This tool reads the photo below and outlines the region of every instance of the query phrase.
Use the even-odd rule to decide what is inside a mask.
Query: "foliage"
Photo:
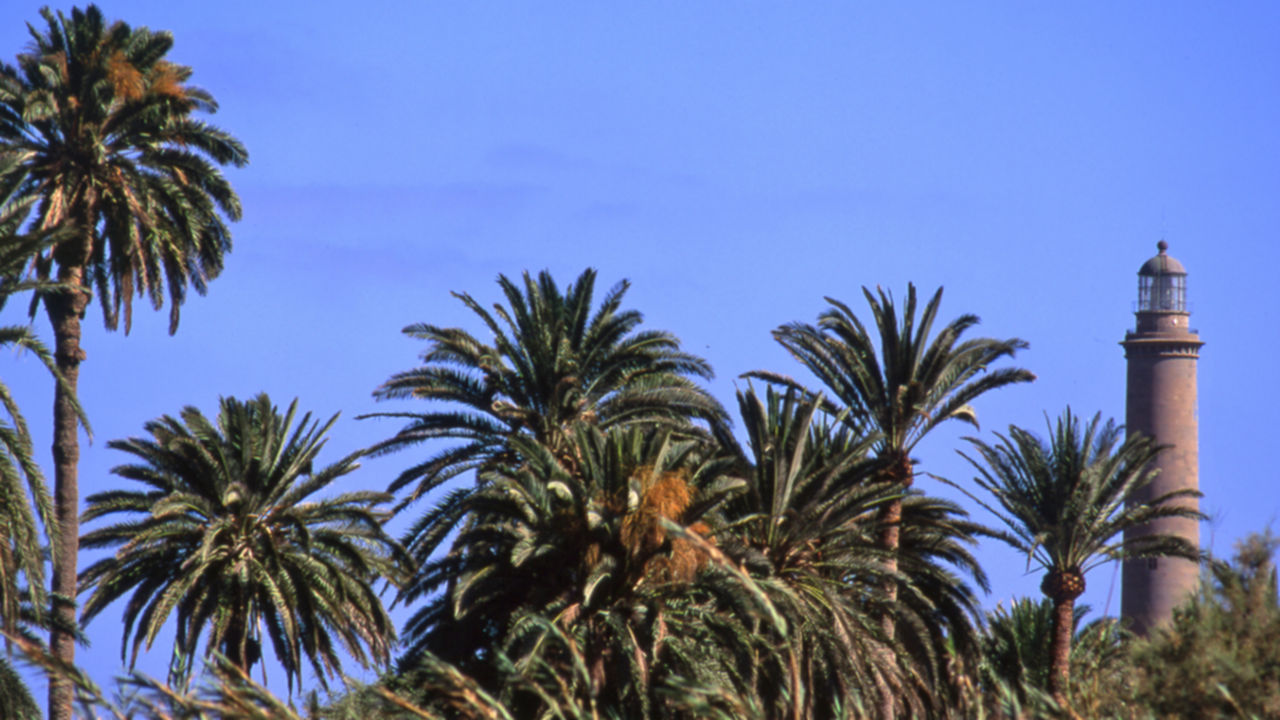
[[[988,688],[1008,688],[1022,706],[1047,708],[1052,660],[1050,652],[1054,618],[1053,605],[1048,599],[1036,600],[1021,597],[1007,607],[999,606],[989,614],[982,641],[981,683]],[[1080,706],[1105,704],[1128,671],[1128,644],[1131,638],[1113,618],[1100,618],[1080,626],[1089,611],[1088,606],[1078,605],[1073,608],[1073,639],[1070,659],[1073,703],[1078,710],[1084,709]],[[1106,715],[1095,706],[1085,717],[1100,717]]]
[[[878,436],[876,455],[895,464],[888,468],[896,482],[911,484],[909,453],[932,429],[952,418],[977,426],[977,415],[970,402],[993,389],[1034,379],[1032,373],[1019,368],[991,368],[1001,358],[1010,357],[1028,345],[1020,339],[998,340],[983,337],[961,341],[962,335],[980,321],[971,313],[955,318],[930,338],[943,293],[939,287],[917,318],[917,295],[911,283],[900,315],[891,295],[877,287],[877,294],[862,288],[872,314],[877,338],[872,336],[849,306],[833,298],[825,298],[832,307],[820,315],[818,325],[795,322],[774,330],[774,337],[848,409],[847,421],[856,426],[864,424]],[[751,375],[797,387],[796,381],[775,373],[757,371]]]
[[[24,592],[31,592],[36,622],[40,621],[47,603],[45,591],[45,554],[42,546],[45,536],[38,527],[53,528],[52,502],[35,459],[30,435],[25,420],[8,387],[0,381],[0,403],[9,419],[0,419],[0,629],[13,631],[18,618],[20,601]],[[0,347],[13,346],[29,350],[56,376],[53,359],[43,344],[25,327],[0,327]]]
[[[557,632],[579,651],[588,670],[582,685],[567,686],[575,697],[626,704],[648,718],[654,689],[666,674],[713,674],[722,661],[710,653],[716,638],[751,644],[750,634],[733,617],[718,612],[720,603],[739,603],[756,611],[762,598],[741,587],[745,576],[726,568],[720,552],[707,538],[711,529],[702,521],[742,483],[724,473],[725,464],[707,456],[704,442],[676,438],[670,429],[635,427],[605,430],[579,423],[572,439],[572,464],[528,436],[518,436],[511,441],[524,463],[487,471],[478,490],[448,497],[433,511],[429,537],[440,540],[465,520],[448,554],[424,568],[406,594],[413,599],[441,590],[410,622],[405,631],[413,643],[406,660],[410,667],[427,653],[453,663],[496,692],[499,651],[524,673],[530,664],[565,663],[569,659],[540,651]]]
[[[766,714],[793,717],[838,717],[841,707],[865,703],[889,693],[903,697],[911,707],[921,708],[927,688],[911,683],[912,669],[898,663],[900,647],[884,634],[878,618],[897,609],[877,592],[885,580],[883,553],[877,545],[876,511],[899,494],[891,484],[871,481],[879,465],[867,455],[873,439],[859,436],[820,414],[821,397],[801,401],[795,389],[780,394],[770,387],[762,400],[752,388],[737,395],[750,455],[737,448],[738,464],[746,470],[746,488],[726,503],[723,514],[724,528],[716,538],[751,575],[787,621],[788,636],[775,639],[779,652],[759,652],[752,658],[758,691],[766,704],[755,709]]]
[[[1280,716],[1280,606],[1274,557],[1280,541],[1269,532],[1249,537],[1237,544],[1233,562],[1210,561],[1201,593],[1175,612],[1172,624],[1137,645],[1134,653],[1135,677],[1133,702],[1149,707],[1160,717],[1174,719],[1248,717],[1270,718]]]
[[[111,603],[131,592],[124,614],[122,657],[131,646],[131,666],[142,646],[150,647],[171,614],[176,614],[177,632],[171,680],[187,676],[202,635],[208,633],[205,655],[219,651],[246,672],[261,659],[263,641],[269,640],[291,683],[301,680],[303,654],[322,681],[327,673],[340,674],[339,647],[363,666],[387,661],[395,630],[372,586],[382,577],[399,578],[403,552],[383,532],[378,504],[390,499],[382,493],[358,491],[321,499],[311,497],[358,467],[356,453],[323,468],[315,464],[337,415],[322,425],[305,413],[295,426],[296,400],[282,417],[264,393],[248,403],[224,397],[215,423],[190,406],[177,418],[166,416],[145,424],[150,437],[111,441],[107,446],[130,454],[136,462],[113,469],[117,476],[142,484],[144,489],[107,491],[89,497],[85,520],[124,514],[125,518],[85,534],[84,547],[118,549],[82,572],[81,585],[90,594],[82,612],[86,624]]]
[[[6,716],[15,720],[40,720],[42,714],[38,705],[23,681],[18,671],[4,656],[0,654],[0,707],[5,708]]]
[[[935,673],[945,667],[946,637],[953,636],[958,650],[972,654],[974,637],[970,620],[974,604],[970,590],[937,561],[941,560],[971,574],[985,589],[985,576],[964,547],[983,529],[956,516],[962,516],[957,506],[907,493],[914,477],[912,450],[938,424],[954,419],[977,425],[977,415],[970,403],[990,390],[1034,379],[1032,373],[1019,368],[993,368],[994,364],[1027,346],[1021,339],[960,338],[979,321],[975,315],[962,315],[933,333],[943,289],[937,290],[917,317],[917,290],[909,284],[905,304],[899,309],[887,291],[862,289],[873,318],[874,337],[847,304],[827,297],[830,308],[819,316],[818,326],[797,322],[778,327],[773,336],[828,389],[837,404],[831,407],[855,433],[875,436],[874,455],[882,462],[881,479],[897,484],[903,492],[880,509],[879,530],[887,574],[884,591],[890,600],[911,603],[916,613],[934,613],[939,621],[917,629],[901,628],[915,636],[906,640],[931,669],[923,681],[936,688],[946,684]],[[773,372],[757,371],[748,375],[803,390],[795,380]],[[900,630],[892,613],[881,618],[887,636],[892,637]],[[911,541],[920,548],[946,548],[935,554],[904,551],[903,546]],[[895,577],[912,574],[917,582],[909,593]],[[896,713],[887,697],[882,714]],[[950,535],[940,547],[935,541]],[[898,567],[900,562],[912,563],[912,567]]]
[[[74,638],[64,629],[75,623],[79,524],[77,383],[85,353],[81,347],[81,320],[96,288],[107,328],[115,330],[123,313],[126,334],[131,327],[133,295],[146,296],[157,310],[169,295],[169,333],[175,332],[188,285],[204,294],[208,281],[219,274],[232,240],[223,218],[239,219],[241,203],[217,166],[248,162],[244,146],[229,134],[196,118],[197,113],[213,113],[217,106],[209,93],[188,83],[192,69],[165,59],[174,42],[171,35],[117,22],[108,24],[96,5],[66,15],[43,9],[44,29],[27,25],[33,42],[14,67],[0,63],[0,195],[10,207],[30,210],[28,229],[32,235],[52,234],[52,242],[31,249],[29,279],[50,284],[34,295],[31,314],[43,303],[54,332],[54,353],[60,376],[54,395],[54,508],[58,538],[53,554],[52,611],[58,618],[50,637],[51,650],[68,664],[74,660]],[[54,720],[71,720],[72,688],[54,677],[49,692],[49,716]]]

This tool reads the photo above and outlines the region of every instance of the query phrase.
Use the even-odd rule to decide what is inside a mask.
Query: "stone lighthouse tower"
[[[1183,488],[1198,489],[1197,389],[1196,371],[1200,341],[1197,332],[1189,328],[1189,313],[1186,301],[1186,272],[1181,263],[1167,254],[1168,243],[1158,242],[1158,254],[1145,262],[1139,271],[1136,329],[1128,332],[1122,344],[1127,360],[1126,432],[1153,436],[1158,444],[1167,446],[1154,461],[1159,474],[1144,491],[1143,499],[1151,499]],[[1130,620],[1136,633],[1145,635],[1150,629],[1170,621],[1173,609],[1198,587],[1199,576],[1197,563],[1175,558],[1128,560],[1122,568],[1122,615]],[[1179,535],[1199,546],[1198,521],[1188,518],[1164,518],[1138,531]]]

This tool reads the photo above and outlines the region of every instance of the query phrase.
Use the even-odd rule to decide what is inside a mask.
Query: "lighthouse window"
[[[1148,570],[1156,570],[1158,563],[1158,558],[1149,558],[1147,561]]]
[[[1164,311],[1185,312],[1186,305],[1185,301],[1186,277],[1182,275],[1140,275],[1139,280],[1139,311]]]

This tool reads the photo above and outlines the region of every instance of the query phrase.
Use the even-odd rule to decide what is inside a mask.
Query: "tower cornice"
[[[1197,336],[1192,335],[1184,338],[1168,337],[1132,336],[1119,343],[1125,350],[1126,358],[1138,356],[1183,357],[1198,359],[1198,351],[1205,343],[1199,340]]]

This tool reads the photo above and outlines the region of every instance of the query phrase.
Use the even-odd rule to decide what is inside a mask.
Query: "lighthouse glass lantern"
[[[1178,261],[1166,255],[1167,244],[1162,241],[1158,244],[1159,254],[1147,261],[1139,271],[1139,289],[1138,312],[1186,312],[1186,272]]]

